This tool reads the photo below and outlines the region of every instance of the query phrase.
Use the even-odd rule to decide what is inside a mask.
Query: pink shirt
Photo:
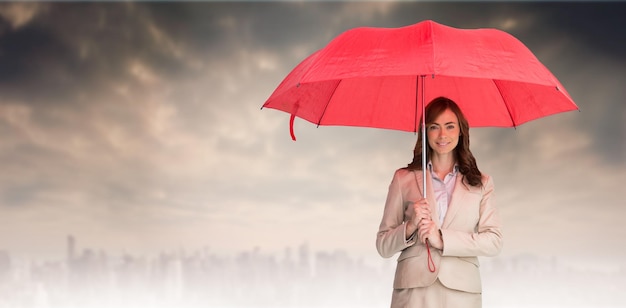
[[[439,216],[439,225],[442,225],[447,211],[454,188],[456,180],[456,176],[458,175],[458,166],[459,165],[455,164],[452,172],[448,173],[444,178],[445,179],[440,179],[437,175],[433,170],[431,161],[430,163],[429,161],[428,168],[432,174],[434,195],[437,204]]]

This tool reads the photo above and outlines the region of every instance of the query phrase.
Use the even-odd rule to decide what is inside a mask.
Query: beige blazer
[[[448,209],[442,225],[440,226],[444,245],[443,251],[430,247],[431,253],[436,269],[434,273],[429,272],[426,246],[418,242],[417,237],[408,243],[405,239],[405,223],[413,213],[412,203],[422,197],[423,181],[422,171],[411,171],[399,168],[395,173],[391,181],[383,215],[376,241],[377,250],[382,257],[388,258],[400,251],[393,287],[399,289],[430,286],[437,278],[448,288],[475,293],[482,293],[478,256],[493,256],[499,253],[502,247],[502,234],[500,228],[500,220],[494,201],[494,185],[490,176],[482,174],[483,187],[471,187],[463,180],[464,176],[458,173]],[[427,173],[427,198],[431,208],[433,221],[439,222],[430,171]]]

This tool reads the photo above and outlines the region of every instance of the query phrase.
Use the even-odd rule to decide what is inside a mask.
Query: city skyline
[[[0,292],[0,305],[25,308],[46,307],[80,307],[84,308],[149,306],[154,307],[277,307],[325,307],[330,304],[343,307],[379,307],[388,305],[394,269],[394,259],[374,267],[344,251],[312,251],[305,242],[296,247],[287,247],[281,257],[266,253],[255,247],[232,256],[220,256],[206,249],[164,252],[149,256],[126,253],[118,255],[105,251],[92,251],[87,244],[81,247],[79,238],[69,235],[66,240],[67,259],[32,262],[23,260],[7,263],[6,252],[0,250],[0,290],[14,290],[14,292]],[[554,258],[544,258],[528,254],[512,257],[480,258],[484,288],[483,301],[486,307],[613,307],[626,304],[626,295],[618,291],[626,281],[626,264],[614,270],[582,269],[565,264]],[[536,296],[523,298],[515,297],[520,292],[531,292]],[[583,287],[582,281],[593,283]]]

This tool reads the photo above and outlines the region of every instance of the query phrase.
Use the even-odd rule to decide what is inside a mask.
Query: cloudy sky
[[[360,26],[399,27],[430,19],[455,27],[472,28],[492,27],[507,31],[525,43],[564,85],[580,109],[531,122],[514,129],[482,128],[472,129],[472,149],[482,170],[495,178],[498,205],[504,220],[505,244],[502,256],[526,254],[553,256],[585,266],[621,262],[626,255],[625,191],[621,184],[626,181],[626,64],[625,3],[518,3],[316,2],[69,3],[0,3],[0,240],[0,249],[15,255],[34,257],[64,257],[66,235],[73,234],[80,246],[111,252],[156,253],[168,249],[208,247],[215,254],[230,255],[257,247],[268,253],[279,253],[286,247],[308,243],[312,250],[346,250],[350,255],[378,260],[374,242],[392,172],[411,161],[415,134],[362,128],[318,127],[303,120],[295,121],[297,143],[289,139],[288,114],[260,107],[287,73],[304,58],[347,29]]]

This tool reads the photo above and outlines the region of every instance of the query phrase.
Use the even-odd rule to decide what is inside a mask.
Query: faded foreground
[[[101,251],[83,250],[79,255],[75,252],[73,238],[69,237],[67,257],[63,260],[38,261],[18,260],[6,251],[0,251],[0,307],[22,308],[49,307],[69,308],[132,307],[324,307],[388,307],[391,289],[395,259],[382,260],[375,265],[350,257],[346,252],[310,252],[306,244],[294,249],[286,248],[283,255],[277,256],[262,253],[260,249],[243,252],[234,257],[223,257],[206,250],[190,252],[182,251],[147,257],[129,255],[111,256]],[[583,270],[564,265],[554,258],[545,259],[528,255],[508,258],[481,258],[481,271],[484,284],[483,307],[626,307],[626,296],[622,289],[626,284],[626,270],[623,266],[607,270]]]

